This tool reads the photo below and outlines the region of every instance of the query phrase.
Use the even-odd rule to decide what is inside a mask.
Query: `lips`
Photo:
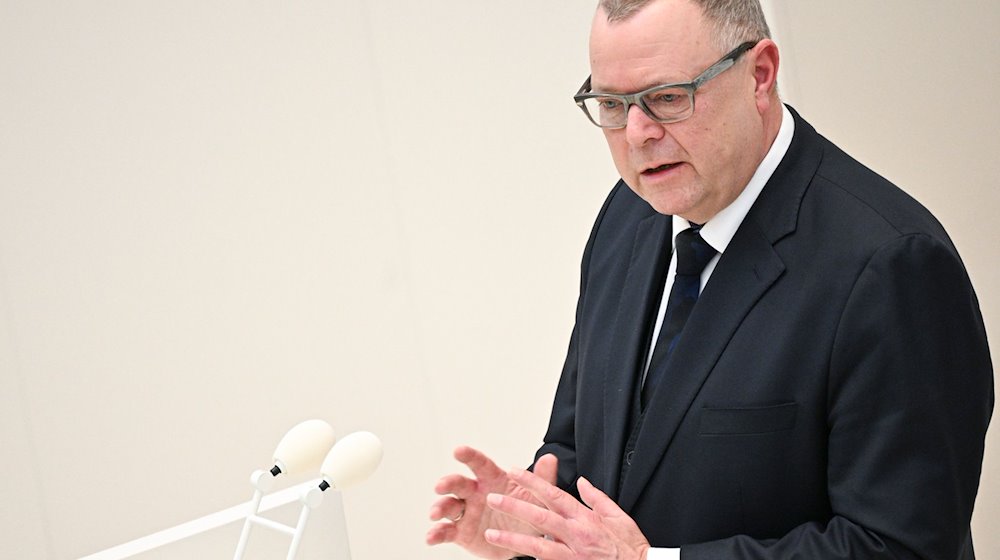
[[[678,165],[678,163],[674,163],[670,164],[665,164],[645,169],[642,173],[644,175],[651,175],[663,172],[672,169]]]

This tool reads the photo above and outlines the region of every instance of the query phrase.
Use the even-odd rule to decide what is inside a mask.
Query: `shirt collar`
[[[726,249],[757,198],[788,150],[794,133],[794,120],[788,108],[782,104],[782,118],[778,133],[768,152],[739,196],[729,205],[704,224],[701,230],[701,237],[720,254]],[[681,231],[690,228],[691,224],[685,219],[675,215],[672,219],[674,237]]]

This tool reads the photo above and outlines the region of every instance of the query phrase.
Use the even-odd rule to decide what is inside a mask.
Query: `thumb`
[[[553,454],[549,453],[539,458],[535,463],[533,470],[534,474],[550,484],[556,485],[558,473],[558,458]]]
[[[577,481],[577,485],[581,499],[589,507],[595,512],[603,517],[618,517],[627,516],[623,510],[610,498],[603,492],[597,488],[585,478],[581,476]]]

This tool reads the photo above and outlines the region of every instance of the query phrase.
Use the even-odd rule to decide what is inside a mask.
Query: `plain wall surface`
[[[353,559],[468,557],[453,546],[428,549],[423,542],[434,481],[457,468],[450,451],[462,442],[481,446],[504,466],[527,465],[540,441],[572,325],[580,256],[595,213],[617,177],[601,135],[570,100],[588,72],[587,39],[593,7],[590,2],[419,2],[118,0],[73,2],[0,0],[0,439],[5,459],[0,516],[0,558],[76,558],[250,499],[249,472],[266,466],[284,430],[306,418],[326,418],[341,435],[364,428],[382,436],[386,451],[381,468],[367,483],[343,493]],[[947,227],[966,261],[991,335],[1000,323],[998,248],[1000,113],[993,98],[1000,89],[1000,4],[984,1],[781,1],[765,3],[782,49],[782,94],[823,134],[925,203]],[[990,432],[974,526],[979,557],[1000,557],[1000,435]],[[211,549],[224,551],[232,535],[222,531]],[[276,552],[283,542],[261,539],[260,545]]]

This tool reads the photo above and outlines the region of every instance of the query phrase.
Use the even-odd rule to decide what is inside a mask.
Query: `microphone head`
[[[362,431],[347,435],[336,443],[325,458],[320,469],[325,481],[334,489],[341,490],[361,482],[370,476],[377,468],[381,461],[383,453],[383,447],[379,438],[370,432]]]
[[[336,440],[333,428],[327,422],[317,419],[311,419],[298,424],[289,430],[280,441],[274,453],[274,464],[279,467],[281,472],[292,474],[316,470]]]

